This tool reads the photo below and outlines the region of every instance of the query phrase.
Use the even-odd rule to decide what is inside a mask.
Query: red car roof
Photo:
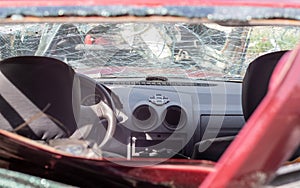
[[[5,0],[1,2],[0,7],[5,7],[28,6],[76,6],[83,5],[87,6],[98,5],[102,6],[105,5],[112,5],[145,6],[169,6],[167,5],[176,6],[258,6],[275,7],[279,8],[283,7],[296,8],[300,7],[300,0],[266,0],[262,1],[252,0],[163,0],[165,1],[157,0],[109,0],[78,0],[72,1],[54,0],[50,1],[46,0],[33,1],[25,0],[17,0],[9,1]]]

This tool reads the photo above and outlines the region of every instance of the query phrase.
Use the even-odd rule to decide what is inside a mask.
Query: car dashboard
[[[242,111],[241,102],[241,82],[235,82],[209,81],[202,80],[198,81],[177,79],[176,78],[165,81],[148,81],[144,79],[129,78],[123,79],[98,79],[97,82],[106,86],[114,95],[116,107],[116,115],[118,120],[117,129],[113,138],[103,149],[123,155],[129,159],[139,157],[152,157],[163,158],[167,157],[180,158],[191,158],[195,144],[203,140],[219,137],[230,136],[236,135],[245,123]]]

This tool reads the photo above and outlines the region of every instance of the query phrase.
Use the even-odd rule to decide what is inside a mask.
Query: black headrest
[[[49,105],[49,107],[45,112],[54,124],[50,125],[43,125],[39,124],[34,126],[27,126],[16,132],[22,135],[34,139],[47,139],[63,137],[67,137],[75,131],[76,127],[76,122],[75,118],[80,107],[80,100],[77,92],[79,83],[76,83],[76,76],[74,70],[66,64],[56,59],[45,57],[25,56],[23,57],[15,57],[4,60],[0,62],[0,72],[1,70],[0,84],[2,92],[0,90],[0,114],[9,122],[13,129],[25,121],[24,114],[21,114],[20,109],[24,112],[25,107],[18,104],[14,104],[19,98],[15,91],[7,86],[7,80],[11,83],[39,109],[42,110]],[[18,97],[13,98],[9,99],[12,94]],[[27,107],[27,112],[34,109]]]
[[[272,52],[259,57],[249,64],[243,81],[242,90],[242,104],[245,120],[249,120],[248,119],[259,104],[266,94],[268,89],[269,81],[273,71],[276,65],[280,59],[287,51],[280,51],[276,52]]]

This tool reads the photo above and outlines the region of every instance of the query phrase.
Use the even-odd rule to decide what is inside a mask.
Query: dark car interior
[[[74,72],[71,67],[59,60],[53,58],[28,56],[5,59],[0,62],[1,78],[1,87],[6,86],[7,90],[2,92],[0,100],[1,128],[11,131],[32,139],[48,141],[54,139],[69,138],[78,128],[78,122],[79,116],[85,116],[84,108],[98,103],[102,99],[113,112],[117,122],[108,122],[105,110],[101,111],[100,119],[96,113],[86,115],[94,118],[91,120],[92,127],[83,138],[101,145],[101,149],[129,159],[139,157],[164,157],[202,159],[217,161],[228,146],[243,126],[245,121],[249,118],[267,92],[268,82],[275,66],[286,51],[280,51],[261,56],[254,60],[248,67],[243,83],[235,82],[201,81],[194,83],[192,89],[188,89],[191,83],[185,82],[174,82],[166,78],[154,77],[141,80],[120,79],[113,81],[94,80]],[[105,136],[110,139],[102,146],[101,144]],[[225,100],[225,104],[219,104],[222,96]],[[33,105],[37,111],[28,109]],[[299,156],[298,150],[292,158]],[[223,88],[227,91],[224,97]]]
[[[106,79],[101,77],[91,78],[79,72],[74,71],[73,66],[69,65],[66,61],[78,61],[87,52],[83,65],[91,53],[98,54],[95,59],[100,62],[105,61],[105,65],[111,66],[107,61],[113,61],[114,58],[102,59],[102,47],[113,47],[106,52],[114,51],[113,56],[119,56],[117,60],[128,61],[124,58],[139,60],[143,56],[131,49],[119,49],[113,44],[115,33],[119,32],[117,24],[108,26],[100,25],[88,30],[83,39],[78,28],[72,24],[61,24],[54,35],[38,38],[41,42],[53,38],[43,56],[20,56],[5,58],[0,62],[0,88],[8,88],[0,92],[0,128],[13,132],[59,149],[66,148],[72,139],[87,141],[87,146],[102,151],[109,157],[120,157],[129,159],[138,158],[179,158],[218,161],[222,155],[267,93],[269,80],[276,65],[287,50],[265,53],[254,59],[248,66],[243,80],[235,81],[200,79],[195,80],[164,76],[124,77],[117,77],[113,79]],[[174,32],[174,36],[181,34],[181,42],[175,43],[175,63],[183,67],[193,63],[190,56],[194,53],[199,53],[196,43],[191,43],[196,39],[191,30],[208,38],[212,33],[221,37],[212,41],[219,41],[225,37],[225,32],[203,26],[199,28],[190,24],[190,30],[180,27],[162,31]],[[76,46],[84,43],[94,45],[85,51],[78,51]],[[209,40],[205,44],[219,49],[218,45]],[[299,148],[291,159],[298,157],[300,153]],[[189,52],[181,49],[177,49],[178,46],[186,48]],[[153,30],[154,26],[149,25],[148,29]],[[221,40],[221,45],[226,45],[225,41]]]

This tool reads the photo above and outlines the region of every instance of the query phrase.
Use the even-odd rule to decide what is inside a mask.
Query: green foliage
[[[255,27],[251,29],[250,37],[250,41],[248,51],[249,54],[259,54],[272,51],[282,50],[286,50],[294,48],[297,44],[300,38],[300,29],[295,27],[294,28],[288,27],[263,27]]]

